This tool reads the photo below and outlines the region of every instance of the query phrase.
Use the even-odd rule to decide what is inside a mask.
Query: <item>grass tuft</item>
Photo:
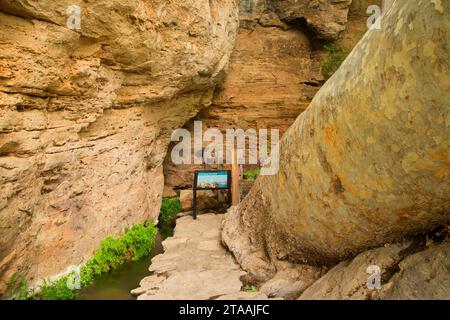
[[[344,51],[335,44],[330,44],[323,46],[327,54],[326,60],[324,62],[322,68],[322,73],[326,80],[327,80],[337,71],[348,55],[348,53]]]
[[[6,299],[11,300],[27,300],[29,296],[30,293],[28,288],[29,286],[27,281],[25,277],[19,273],[15,273],[9,280],[7,284],[7,287],[5,295]]]
[[[96,276],[109,272],[116,269],[128,261],[137,261],[149,254],[154,247],[157,230],[153,223],[146,226],[142,224],[138,224],[129,229],[125,229],[125,234],[121,237],[115,238],[110,236],[103,240],[99,249],[95,252],[93,257],[81,268],[81,285],[85,286],[91,283]]]
[[[182,208],[181,203],[179,198],[164,198],[162,202],[162,203],[160,211],[159,220],[160,223],[165,225],[167,224],[171,224],[175,221],[177,213],[181,212]]]
[[[260,174],[261,170],[260,168],[256,168],[258,169],[249,170],[244,173],[244,176],[246,180],[254,181]]]

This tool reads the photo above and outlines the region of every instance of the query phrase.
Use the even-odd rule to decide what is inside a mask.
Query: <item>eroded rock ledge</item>
[[[154,2],[137,0],[129,1],[19,1],[5,0],[0,3],[0,239],[0,293],[13,272],[23,273],[32,282],[64,271],[69,265],[83,263],[106,235],[121,231],[125,226],[157,216],[163,187],[162,164],[172,129],[181,126],[201,109],[210,104],[214,88],[222,76],[233,48],[238,25],[238,7],[234,0],[198,0]],[[71,30],[66,27],[67,7],[75,4],[81,7],[81,30]]]

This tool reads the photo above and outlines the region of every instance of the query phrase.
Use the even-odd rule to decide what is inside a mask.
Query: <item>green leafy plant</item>
[[[159,229],[163,239],[165,239],[174,235],[174,231],[172,226],[166,225],[161,225]]]
[[[181,212],[182,208],[181,203],[179,198],[164,198],[161,206],[159,218],[160,223],[164,224],[168,224],[173,223],[176,218],[177,213]]]
[[[257,292],[257,290],[256,286],[252,285],[245,285],[244,287],[244,291],[251,292]]]
[[[23,275],[19,273],[15,273],[9,280],[7,284],[7,287],[5,295],[6,299],[11,300],[27,300],[30,294],[28,287],[28,283],[26,279]]]
[[[345,52],[335,44],[329,44],[324,46],[324,48],[327,54],[326,60],[324,62],[322,68],[322,72],[324,76],[327,80],[336,72],[348,55],[349,54]]]
[[[54,282],[45,281],[41,286],[41,291],[38,297],[42,300],[74,300],[77,295],[75,289],[71,289],[67,284],[68,283],[69,275],[66,275]]]
[[[125,234],[121,237],[116,238],[111,236],[106,238],[101,244],[100,248],[95,252],[93,257],[81,268],[81,285],[84,286],[92,282],[95,277],[101,274],[109,272],[116,269],[127,261],[137,261],[149,254],[154,246],[157,230],[153,223],[146,226],[142,224],[138,224],[129,229],[125,229]]]
[[[244,174],[245,179],[248,180],[252,181],[256,180],[256,179],[260,173],[261,169],[259,168],[255,169],[254,169],[246,171]]]
[[[153,222],[147,225],[138,224],[129,229],[125,229],[124,235],[120,237],[107,237],[101,244],[100,248],[96,251],[91,259],[81,268],[80,281],[81,286],[85,286],[91,283],[96,276],[118,268],[127,261],[137,261],[148,255],[154,246],[157,230]],[[28,289],[28,284],[26,279],[23,275],[15,274],[8,282],[6,293],[5,295],[7,299],[16,300],[37,299],[44,300],[71,300],[76,298],[77,294],[76,289],[72,289],[68,284],[70,277],[75,276],[73,272],[62,277],[55,281],[45,280],[41,286],[39,292],[34,294]]]

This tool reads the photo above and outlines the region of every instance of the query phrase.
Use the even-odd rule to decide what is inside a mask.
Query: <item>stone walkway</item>
[[[139,288],[132,290],[132,294],[140,300],[164,300],[169,299],[174,300],[185,299],[190,300],[225,299],[229,300],[248,299],[267,299],[266,295],[256,292],[248,292],[242,291],[243,285],[239,278],[245,274],[236,263],[233,257],[221,244],[220,230],[223,215],[208,214],[199,216],[197,220],[193,220],[191,216],[186,216],[177,220],[174,236],[163,241],[164,253],[153,258],[149,269],[152,274],[141,281]]]

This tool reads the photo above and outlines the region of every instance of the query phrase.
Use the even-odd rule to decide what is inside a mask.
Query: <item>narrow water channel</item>
[[[91,285],[83,288],[79,291],[77,299],[80,300],[134,300],[135,298],[130,293],[131,290],[138,287],[141,280],[150,274],[149,268],[152,258],[157,255],[163,253],[162,241],[165,239],[158,231],[155,241],[155,247],[148,256],[136,262],[131,262],[127,263],[119,269],[110,273],[104,274],[95,279]]]

